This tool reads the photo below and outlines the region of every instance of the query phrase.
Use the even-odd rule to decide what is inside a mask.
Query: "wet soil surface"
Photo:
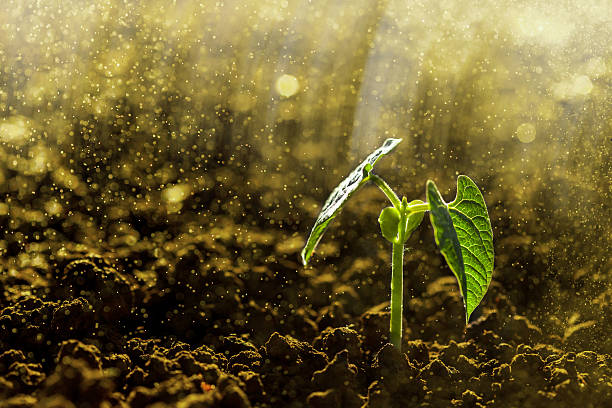
[[[609,334],[610,288],[603,285],[593,303],[593,315],[566,321],[540,318],[541,300],[550,287],[509,262],[518,258],[532,267],[545,258],[519,242],[519,235],[504,236],[495,243],[503,249],[491,288],[472,322],[465,328],[456,282],[431,244],[430,229],[422,227],[415,240],[426,243],[406,254],[404,345],[401,353],[388,344],[388,250],[382,244],[368,257],[358,247],[349,250],[336,247],[332,238],[325,242],[313,267],[303,268],[297,262],[303,239],[299,234],[285,235],[284,230],[256,225],[236,225],[230,217],[220,217],[206,229],[196,227],[199,218],[184,216],[184,221],[145,235],[125,224],[101,240],[76,242],[64,220],[65,235],[35,243],[22,250],[8,244],[0,284],[0,407],[351,407],[544,407],[605,407],[612,401],[612,360]],[[75,221],[73,228],[83,236],[96,236],[100,230]],[[350,206],[339,222],[352,218]],[[154,216],[141,227],[154,225]]]

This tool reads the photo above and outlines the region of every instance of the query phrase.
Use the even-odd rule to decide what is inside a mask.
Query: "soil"
[[[367,256],[361,247],[376,238],[366,227],[339,238],[338,229],[329,231],[312,267],[304,268],[297,262],[304,234],[298,226],[284,229],[258,222],[237,224],[234,217],[216,215],[214,224],[202,227],[198,213],[171,214],[149,209],[135,213],[132,223],[107,222],[102,229],[75,209],[70,217],[44,219],[47,228],[62,232],[23,246],[7,240],[0,294],[0,407],[182,407],[515,407],[605,407],[612,401],[612,360],[609,333],[610,287],[600,286],[593,319],[572,324],[542,317],[542,302],[528,301],[527,290],[534,296],[551,290],[546,281],[531,276],[546,262],[546,255],[519,243],[525,234],[512,233],[511,224],[496,242],[498,258],[492,286],[471,323],[464,328],[462,306],[455,281],[435,249],[430,228],[423,226],[412,240],[406,258],[404,343],[402,353],[387,343],[389,250],[381,243]],[[40,229],[25,206],[15,203],[2,221],[30,235]],[[373,215],[381,202],[369,193],[360,194],[336,222],[340,224],[358,216],[357,210]],[[519,259],[532,274],[516,279]],[[354,246],[341,248],[337,244],[361,233]],[[493,220],[504,225],[498,206],[492,207]]]

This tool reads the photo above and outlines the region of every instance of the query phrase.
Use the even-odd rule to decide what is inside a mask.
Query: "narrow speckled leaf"
[[[350,196],[364,184],[366,183],[370,176],[370,172],[378,159],[391,151],[400,143],[402,139],[389,138],[377,149],[373,152],[350,173],[332,192],[325,202],[321,211],[312,229],[306,244],[301,253],[303,264],[306,265],[322,236],[332,219],[336,216]]]
[[[494,255],[493,248],[492,230],[484,198],[476,185],[469,177],[461,175],[457,180],[457,196],[453,202],[446,204],[432,181],[427,182],[427,197],[430,204],[430,218],[434,229],[436,241],[449,266],[458,280],[465,307],[467,323],[471,314],[481,301],[487,290],[492,277]]]

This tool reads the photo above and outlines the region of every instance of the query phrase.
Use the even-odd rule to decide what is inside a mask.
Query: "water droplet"
[[[534,125],[530,123],[524,123],[519,125],[516,131],[516,135],[520,142],[525,143],[530,143],[534,141],[536,136],[536,129]]]
[[[166,188],[162,193],[162,199],[168,203],[172,204],[176,204],[182,202],[186,198],[187,198],[191,190],[189,185],[185,184],[179,184]]]
[[[577,77],[574,81],[573,86],[573,90],[574,94],[581,95],[586,95],[590,93],[593,88],[593,84],[587,75],[582,75]]]
[[[29,133],[29,128],[26,117],[21,116],[12,116],[0,122],[0,141],[8,143],[19,144],[24,143]]]
[[[278,78],[275,85],[276,91],[281,95],[285,97],[289,97],[293,95],[298,92],[300,86],[298,80],[294,75],[284,74]]]

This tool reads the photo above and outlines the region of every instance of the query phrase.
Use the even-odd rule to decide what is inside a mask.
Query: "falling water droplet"
[[[516,131],[516,135],[520,142],[525,143],[530,143],[534,141],[536,136],[536,130],[534,125],[530,123],[524,123],[519,125]]]
[[[295,76],[287,74],[283,74],[283,75],[279,77],[276,81],[275,88],[279,94],[285,97],[289,97],[295,94],[299,89],[299,81]]]

